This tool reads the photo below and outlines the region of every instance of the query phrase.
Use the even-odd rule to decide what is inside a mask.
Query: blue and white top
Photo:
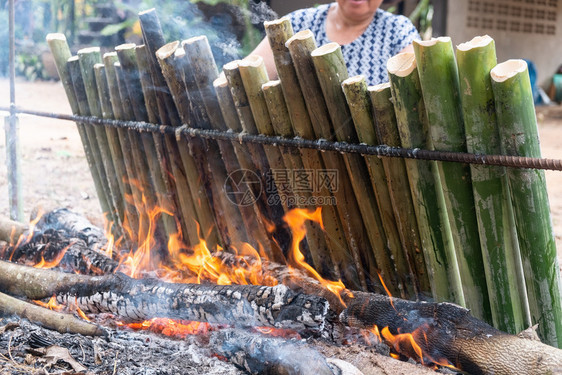
[[[371,23],[363,33],[351,43],[342,46],[342,51],[350,76],[364,75],[369,85],[374,85],[388,81],[388,76],[386,66],[388,59],[395,55],[420,37],[415,27],[407,17],[400,15],[394,15],[378,8]],[[300,9],[287,15],[290,19],[295,33],[303,30],[310,29],[314,35],[318,47],[331,42],[326,35],[326,21],[329,9],[332,4],[322,4],[315,8]]]

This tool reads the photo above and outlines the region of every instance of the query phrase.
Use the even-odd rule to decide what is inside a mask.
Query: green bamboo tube
[[[365,243],[369,243],[375,248],[373,237],[369,238],[364,236],[363,224],[354,223],[350,218],[350,214],[356,220],[363,221],[355,213],[360,211],[354,196],[343,157],[334,153],[327,152],[322,154],[320,164],[325,164],[326,168],[332,168],[337,170],[341,186],[338,191],[332,192],[338,203],[328,218],[335,228],[341,228],[339,234],[344,236],[347,246],[347,254],[351,254],[357,265],[362,263],[367,275],[374,277],[377,267],[381,270],[384,279],[392,294],[405,296],[403,286],[395,277],[394,266],[387,267],[384,262],[375,262],[375,254],[371,252],[360,251],[355,247],[357,238],[363,238]],[[292,58],[300,86],[304,97],[310,120],[310,124],[301,121],[293,124],[296,134],[306,139],[315,139],[319,138],[332,139],[331,121],[311,57],[311,52],[317,48],[312,33],[308,30],[296,34],[287,40],[286,44]],[[383,232],[380,240],[386,245],[377,249],[379,260],[390,258],[388,240]],[[307,161],[314,163],[318,155],[301,149],[303,160],[313,158]],[[334,256],[343,251],[336,249],[332,249]],[[372,237],[375,233],[376,227],[369,233]],[[364,257],[368,256],[358,263],[358,258]],[[384,253],[384,259],[380,256]],[[401,244],[397,243],[399,249]]]
[[[115,175],[118,185],[114,192],[115,196],[115,204],[122,224],[131,219],[124,217],[131,214],[127,212],[127,206],[125,197],[128,192],[123,179],[126,175],[126,172],[123,160],[123,156],[116,128],[108,126],[105,128],[109,149],[111,153],[111,159],[113,163]],[[95,77],[103,118],[108,119],[113,119],[113,111],[110,99],[109,88],[105,71],[105,66],[100,63],[94,65]],[[132,240],[130,237],[128,240]]]
[[[106,134],[104,128],[95,126],[87,126],[86,129],[92,147],[96,147],[99,152],[101,164],[99,169],[106,191],[110,200],[110,206],[113,210],[110,214],[110,218],[116,225],[116,235],[121,232],[117,228],[121,228],[119,208],[120,206],[117,201],[119,200],[119,191],[118,176],[116,175]],[[92,47],[82,49],[77,52],[89,108],[90,115],[102,118],[102,113],[95,80],[94,65],[102,62],[99,47]],[[95,145],[91,142],[95,139]]]
[[[193,221],[197,221],[194,205],[189,186],[184,178],[175,178],[183,175],[180,171],[181,159],[178,152],[170,152],[166,146],[168,142],[177,147],[173,136],[156,133],[152,133],[152,143],[149,148],[155,151],[156,157],[148,160],[150,164],[150,170],[154,171],[153,179],[159,199],[163,199],[173,205],[177,223],[181,229],[181,236],[186,246],[196,246],[199,242],[199,235]],[[139,70],[139,75],[149,122],[155,124],[160,123],[157,96],[151,73],[151,62],[148,50],[145,45],[135,47],[136,60]],[[166,137],[171,140],[166,142]]]
[[[52,33],[47,35],[46,39],[54,59],[57,70],[62,83],[73,114],[77,115],[81,115],[79,106],[74,92],[72,79],[67,64],[68,59],[72,56],[64,34]],[[91,149],[84,124],[77,123],[77,129],[82,142],[86,158],[93,180],[103,214],[107,216],[110,210],[108,201],[104,191],[102,181],[96,166],[93,152]]]
[[[271,170],[264,146],[256,144],[245,143],[242,149],[251,156],[253,169],[243,165],[247,161],[240,148],[235,145],[241,166],[246,169],[253,170],[259,178],[263,187],[262,194],[265,204],[260,207],[267,212],[267,219],[271,221],[275,226],[276,230],[273,234],[282,249],[286,249],[290,244],[290,239],[284,223],[282,219],[285,213],[285,209],[281,203],[271,174]],[[223,72],[230,88],[231,95],[242,131],[251,134],[257,134],[258,130],[255,122],[242,79],[239,66],[239,59],[223,65]]]
[[[203,105],[202,109],[209,120],[209,124],[212,129],[223,131],[227,130],[219,104],[213,83],[218,77],[218,69],[208,41],[205,36],[200,36],[181,41],[187,57],[188,61],[184,71],[185,75],[184,79],[188,81],[188,74],[192,75],[196,86],[192,91],[198,92]],[[256,249],[262,245],[269,259],[274,259],[272,249],[275,245],[272,237],[268,237],[266,228],[262,220],[262,211],[259,205],[262,201],[258,199],[253,202],[243,203],[240,198],[237,202],[251,243]],[[232,142],[224,141],[217,141],[222,159],[228,175],[232,175],[241,169]],[[231,181],[227,178],[224,185],[227,189],[226,181]],[[232,190],[236,187],[229,185]]]
[[[428,250],[425,253],[428,272],[434,281],[434,299],[438,301],[448,301],[465,306],[460,275],[443,193],[440,183],[436,162],[410,159],[404,159],[409,182],[411,195],[415,211],[423,247]],[[431,144],[428,133],[428,125],[415,60],[414,53],[402,53],[389,59],[387,65],[401,147],[415,149],[429,149]]]
[[[189,153],[193,160],[194,173],[198,174],[200,179],[204,181],[210,198],[209,202],[214,213],[214,219],[225,244],[230,246],[249,241],[247,236],[240,213],[237,207],[228,201],[226,194],[222,192],[222,185],[227,177],[223,170],[225,165],[215,164],[216,170],[209,171],[208,162],[214,163],[217,157],[216,144],[207,148],[207,143],[197,138],[186,139],[189,147]],[[208,120],[203,112],[201,98],[194,98],[197,93],[192,87],[189,91],[184,78],[185,54],[178,40],[167,44],[160,48],[156,53],[157,58],[163,74],[171,93],[182,123],[190,127],[203,127],[208,128]],[[188,149],[180,147],[180,152],[187,154]],[[221,177],[214,178],[213,174]],[[225,220],[228,216],[229,220]]]
[[[530,309],[533,323],[539,323],[538,334],[544,342],[553,346],[562,347],[562,320],[560,276],[544,174],[543,170],[523,169],[508,169],[508,176],[526,282]],[[532,157],[541,157],[538,132],[530,82],[526,63],[522,60],[509,60],[498,65],[490,71],[498,124],[503,154],[515,156]]]
[[[140,169],[137,174],[144,186],[148,187],[150,191],[143,191],[149,209],[153,208],[156,204],[174,216],[177,210],[173,201],[167,197],[167,193],[165,185],[162,180],[162,174],[159,160],[154,142],[154,138],[150,133],[129,131],[129,135],[136,164]],[[136,48],[136,44],[123,44],[114,48],[116,52],[127,79],[126,80],[127,89],[133,108],[134,118],[138,121],[149,121],[148,109],[145,103],[145,99],[137,59]],[[177,232],[176,224],[174,219],[171,215],[163,213],[159,216],[158,220],[162,226],[167,238],[174,236]],[[141,152],[144,152],[144,158]]]
[[[270,81],[262,85],[262,89],[273,127],[276,135],[286,138],[293,138],[294,136],[290,115],[282,91],[281,81],[280,80]],[[325,237],[320,227],[315,223],[308,221],[305,223],[307,231],[306,237],[313,265],[316,270],[323,271],[332,267],[329,253],[325,250],[328,245]],[[299,171],[306,170],[298,149],[294,148],[285,148],[281,150],[284,156],[284,160],[287,168],[294,171]],[[313,187],[310,185],[308,189],[294,193],[296,207],[303,209],[315,209],[316,205],[311,203],[315,201],[311,192]]]
[[[416,274],[423,280],[428,280],[432,295],[441,297],[446,293],[442,290],[448,287],[447,273],[436,274],[432,271],[434,267],[433,249],[430,243],[422,243],[420,232],[412,199],[406,167],[403,159],[397,158],[382,158],[385,173],[388,179],[388,186],[396,218],[401,232],[406,235],[406,247],[415,267]],[[379,143],[394,147],[400,147],[401,143],[394,109],[391,99],[390,83],[370,87],[369,94],[375,115],[376,135]],[[366,91],[366,82],[361,89]],[[429,290],[422,287],[422,291],[428,292]],[[429,286],[425,282],[425,287]]]
[[[434,149],[441,151],[466,152],[466,145],[459,92],[458,71],[450,38],[442,37],[424,41],[414,41],[414,47],[424,102],[430,126],[429,131]],[[438,167],[446,202],[458,260],[466,305],[475,316],[488,322],[492,321],[486,282],[482,255],[470,175],[470,167],[464,164],[445,162],[439,162]]]
[[[104,169],[99,148],[97,147],[94,130],[85,125],[83,127],[89,147],[92,153],[94,163],[99,176],[100,176],[101,188],[103,192],[103,201],[106,201],[110,210],[104,214],[104,219],[109,222],[114,221],[113,214],[114,213],[111,198],[111,194],[109,193]],[[69,73],[72,80],[74,90],[79,109],[80,114],[86,116],[91,116],[84,83],[82,75],[78,56],[69,57],[67,64]]]
[[[195,160],[189,152],[189,148],[169,134],[164,135],[165,146],[168,151],[173,174],[179,197],[187,201],[186,197],[180,196],[190,193],[201,230],[201,234],[206,241],[209,248],[213,248],[218,244],[225,245],[222,241],[216,224],[204,181],[200,178]],[[163,35],[159,20],[154,9],[150,9],[139,13],[139,18],[144,41],[150,58],[150,71],[156,95],[160,123],[175,126],[182,125],[177,109],[156,57],[156,51],[166,44]],[[189,189],[181,189],[182,186],[189,186]],[[194,222],[187,225],[196,225]]]
[[[472,186],[476,205],[476,210],[493,322],[495,327],[503,331],[515,334],[530,326],[530,319],[526,319],[528,305],[517,236],[513,229],[515,223],[509,198],[508,182],[505,167],[491,166],[471,165]],[[461,97],[464,118],[468,152],[483,154],[501,154],[501,147],[494,106],[494,99],[489,72],[497,64],[494,40],[488,36],[476,38],[457,47],[457,56]]]
[[[131,184],[128,182],[136,179],[136,173],[132,156],[130,153],[131,147],[127,131],[126,129],[116,128],[116,133],[122,155],[126,173],[120,179],[123,183],[125,194],[128,225],[134,234],[139,233],[139,217],[137,208],[143,206],[142,197],[138,189],[131,189]],[[125,120],[125,117],[122,103],[114,64],[118,62],[117,54],[114,52],[105,53],[103,58],[109,91],[109,96],[114,118],[118,120]],[[134,240],[137,240],[136,234]]]

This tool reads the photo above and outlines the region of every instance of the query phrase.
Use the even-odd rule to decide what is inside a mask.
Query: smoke
[[[252,50],[261,40],[264,36],[263,27],[263,21],[274,19],[278,16],[266,3],[261,1],[257,3],[250,1],[249,9],[222,2],[212,5],[204,1],[194,3],[183,0],[177,0],[170,2],[162,2],[154,4],[162,26],[167,42],[174,40],[182,40],[201,35],[206,35],[208,39],[219,68],[226,63],[244,56]]]

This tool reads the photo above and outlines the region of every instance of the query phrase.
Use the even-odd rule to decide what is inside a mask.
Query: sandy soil
[[[21,115],[20,123],[21,164],[25,217],[29,217],[30,212],[39,206],[48,209],[60,207],[67,207],[85,215],[96,224],[101,225],[103,220],[92,180],[87,165],[78,133],[74,124],[67,121]],[[16,88],[16,104],[21,107],[53,112],[70,113],[70,109],[60,82],[38,82],[32,83],[18,80]],[[562,158],[562,107],[538,108],[539,126],[543,156],[549,158]],[[562,172],[547,171],[546,176],[559,257],[562,257]],[[5,139],[3,131],[0,137],[0,216],[8,217],[8,192],[5,161]],[[0,106],[9,106],[9,85],[7,79],[0,79]]]

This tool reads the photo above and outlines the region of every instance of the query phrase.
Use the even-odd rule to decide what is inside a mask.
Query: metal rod
[[[9,0],[9,69],[10,91],[10,105],[9,110],[10,114],[6,124],[6,144],[7,155],[6,159],[8,178],[10,216],[10,218],[19,221],[23,221],[23,211],[21,181],[19,167],[19,146],[15,100],[15,9],[14,0]]]
[[[562,171],[562,159],[535,158],[500,155],[489,155],[458,152],[448,152],[414,149],[407,149],[382,145],[377,146],[320,140],[308,140],[297,138],[285,138],[273,136],[253,135],[228,131],[221,131],[191,128],[184,126],[180,127],[152,124],[144,122],[112,120],[93,117],[53,113],[15,108],[16,113],[71,121],[100,126],[104,125],[141,131],[180,135],[209,139],[235,141],[269,145],[313,149],[323,151],[332,151],[344,153],[356,153],[364,155],[374,155],[386,157],[397,157],[422,160],[432,160],[484,165],[496,165],[514,168],[524,168]],[[0,106],[0,111],[9,111],[9,108]]]

